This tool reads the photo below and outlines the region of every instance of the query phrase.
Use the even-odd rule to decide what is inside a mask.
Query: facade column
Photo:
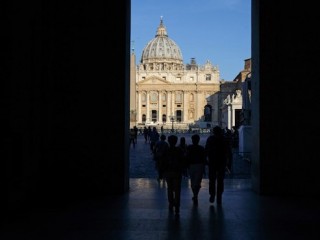
[[[159,124],[161,122],[162,124],[162,96],[161,96],[162,94],[160,90],[158,93],[158,120]]]
[[[231,125],[229,129],[233,128],[231,127],[234,126],[235,126],[235,112],[236,108],[232,105],[232,116]]]
[[[167,121],[165,122],[170,123],[169,115],[170,117],[171,115],[171,98],[172,92],[169,92],[168,90],[167,95],[167,119],[166,119]]]
[[[175,111],[174,113],[175,110],[175,106],[174,108],[175,104],[175,95],[173,90],[171,93],[171,109],[170,116],[175,116]]]
[[[137,92],[137,97],[138,95],[136,106],[137,115],[137,119],[138,123],[141,123],[142,122],[141,109],[141,93],[139,92]]]
[[[200,118],[199,111],[199,105],[200,99],[199,92],[200,91],[196,90],[195,95],[195,118],[193,119],[198,119]]]
[[[228,104],[228,108],[227,121],[228,121],[227,125],[228,129],[231,129],[232,113],[231,104]]]
[[[182,120],[183,123],[187,123],[188,119],[188,106],[189,92],[185,91],[183,93],[183,120],[182,118],[183,122]]]
[[[149,101],[150,103],[149,98],[149,91],[147,91],[146,98],[146,122],[150,122],[150,115],[149,110],[150,106],[149,108]]]

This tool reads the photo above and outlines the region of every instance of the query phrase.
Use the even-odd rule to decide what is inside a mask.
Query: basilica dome
[[[155,38],[148,42],[142,53],[141,59],[141,63],[145,64],[158,62],[156,63],[168,63],[183,64],[183,60],[181,51],[179,47],[173,40],[169,38],[165,27],[162,18],[161,19],[160,24],[157,29],[157,34],[156,32]]]

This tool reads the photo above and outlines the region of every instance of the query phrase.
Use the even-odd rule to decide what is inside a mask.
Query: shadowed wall
[[[7,190],[7,204],[13,209],[20,205],[59,204],[66,204],[82,198],[125,193],[128,189],[128,160],[126,130],[128,126],[126,113],[129,112],[128,100],[129,64],[130,1],[124,0],[116,3],[112,8],[117,17],[117,22],[109,13],[110,7],[106,1],[83,2],[9,1],[4,3],[5,20],[3,24],[6,28],[2,36],[5,41],[2,46],[5,62],[1,72],[3,105],[2,112],[5,162],[6,174],[4,186]]]

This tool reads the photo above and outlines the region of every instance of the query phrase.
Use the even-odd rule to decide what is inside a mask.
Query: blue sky
[[[162,16],[169,38],[176,42],[182,53],[184,64],[189,63],[191,58],[195,58],[198,65],[204,65],[208,59],[214,65],[218,66],[220,73],[220,78],[231,82],[244,67],[244,60],[251,57],[251,0],[146,0],[131,0],[131,37],[132,45],[136,54],[137,64],[140,60],[142,52],[147,43],[154,38]]]

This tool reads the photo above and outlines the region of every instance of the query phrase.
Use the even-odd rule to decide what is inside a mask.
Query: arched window
[[[166,123],[165,122],[167,121],[167,117],[166,114],[163,114],[162,117],[162,122]]]
[[[142,116],[142,122],[145,123],[146,121],[146,115],[144,113]]]

